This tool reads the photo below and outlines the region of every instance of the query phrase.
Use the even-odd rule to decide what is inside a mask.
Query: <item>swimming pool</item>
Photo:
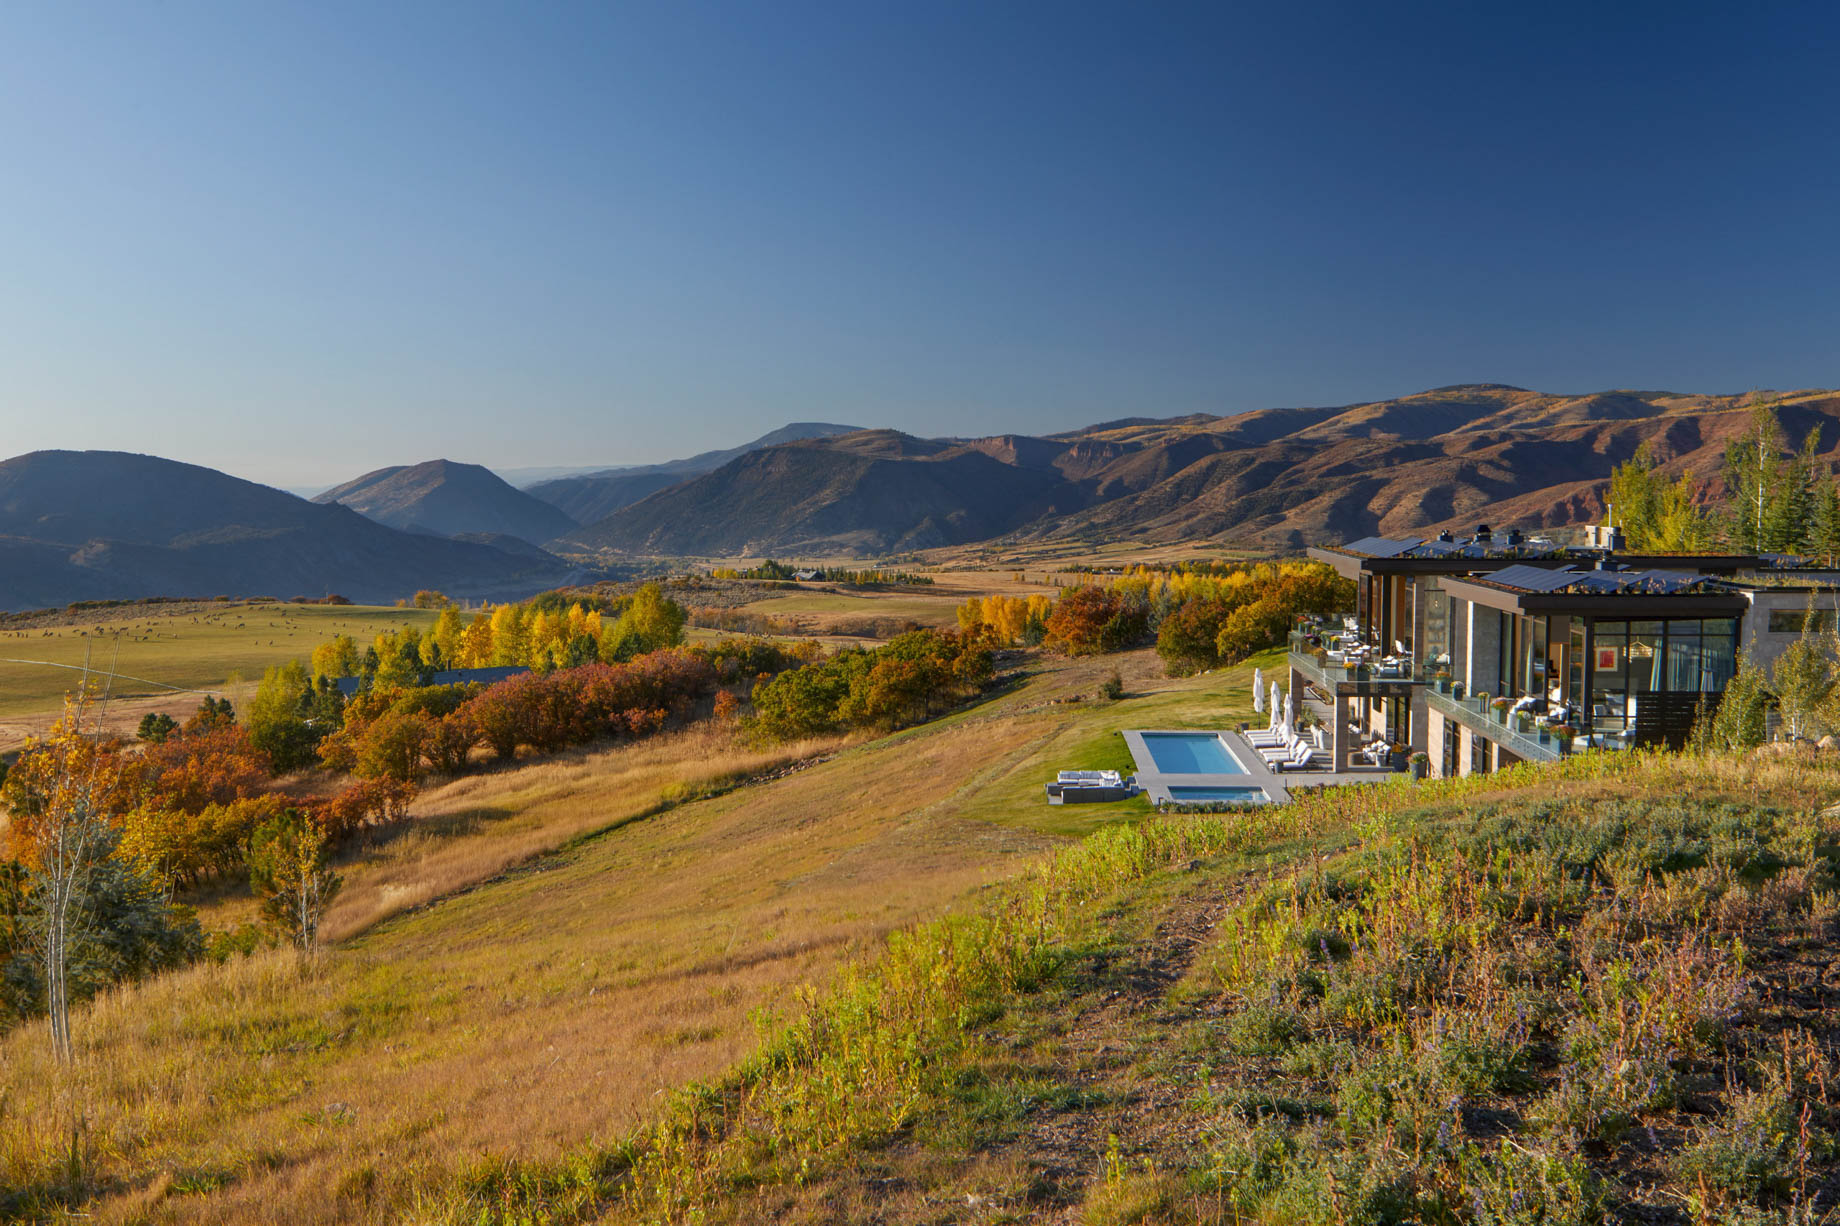
[[[1207,803],[1265,803],[1270,799],[1264,789],[1257,787],[1208,787],[1171,785],[1167,789],[1170,801],[1180,804]]]
[[[1157,772],[1166,775],[1199,774],[1245,774],[1245,767],[1234,757],[1219,733],[1205,732],[1142,732],[1141,739]]]

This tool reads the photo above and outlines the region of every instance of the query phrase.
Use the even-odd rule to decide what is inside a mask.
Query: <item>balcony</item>
[[[1345,697],[1389,697],[1408,694],[1413,686],[1423,684],[1427,678],[1419,676],[1411,664],[1388,664],[1379,660],[1350,663],[1327,658],[1327,652],[1309,642],[1312,633],[1320,638],[1331,632],[1326,629],[1302,628],[1291,632],[1289,638],[1289,665],[1325,693]]]
[[[1468,696],[1461,697],[1437,687],[1426,687],[1425,696],[1428,707],[1504,748],[1521,759],[1539,762],[1556,760],[1564,753],[1557,731],[1535,719],[1527,721],[1523,728],[1521,718],[1478,697]]]

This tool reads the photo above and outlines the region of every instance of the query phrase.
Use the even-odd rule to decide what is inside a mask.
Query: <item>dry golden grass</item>
[[[804,985],[823,984],[842,962],[876,949],[889,931],[941,913],[978,886],[1011,874],[1068,833],[1136,815],[1142,806],[1048,809],[1039,790],[1054,765],[1084,765],[1125,727],[1229,718],[1246,687],[1233,674],[1153,685],[1147,652],[1124,660],[1053,662],[1018,691],[944,721],[863,744],[752,750],[711,729],[464,778],[423,795],[410,829],[348,858],[346,890],[330,920],[342,940],[306,967],[282,952],[195,968],[107,996],[75,1019],[80,1055],[69,1076],[52,1067],[41,1027],[0,1037],[0,1187],[29,1188],[60,1178],[76,1119],[90,1197],[83,1209],[98,1221],[308,1223],[413,1220],[416,1198],[484,1154],[548,1157],[647,1120],[667,1089],[726,1070],[755,1047],[754,1010],[786,1010]],[[656,811],[668,790],[760,771],[829,747],[835,756],[790,775]],[[1119,663],[1144,696],[1117,704],[1044,705],[1048,697],[1086,691]]]
[[[755,749],[737,741],[731,731],[707,723],[687,731],[613,749],[577,752],[514,769],[463,777],[421,794],[412,806],[412,820],[401,830],[345,857],[340,867],[347,884],[326,918],[326,939],[341,942],[390,916],[479,883],[573,839],[657,812],[664,805],[836,751],[846,743],[843,739],[815,740]]]

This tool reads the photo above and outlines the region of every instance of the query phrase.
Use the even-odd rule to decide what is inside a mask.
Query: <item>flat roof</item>
[[[1489,574],[1447,579],[1444,585],[1449,594],[1489,607],[1512,612],[1584,613],[1594,616],[1716,617],[1740,615],[1749,605],[1741,588],[1717,577],[1669,570],[1508,567]]]

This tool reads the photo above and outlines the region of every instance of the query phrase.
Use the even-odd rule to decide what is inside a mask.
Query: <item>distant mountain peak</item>
[[[578,524],[555,506],[512,487],[487,467],[440,458],[405,466],[390,466],[373,471],[318,495],[313,502],[344,505],[378,522],[400,529],[438,536],[513,537],[538,545],[569,533]]]

